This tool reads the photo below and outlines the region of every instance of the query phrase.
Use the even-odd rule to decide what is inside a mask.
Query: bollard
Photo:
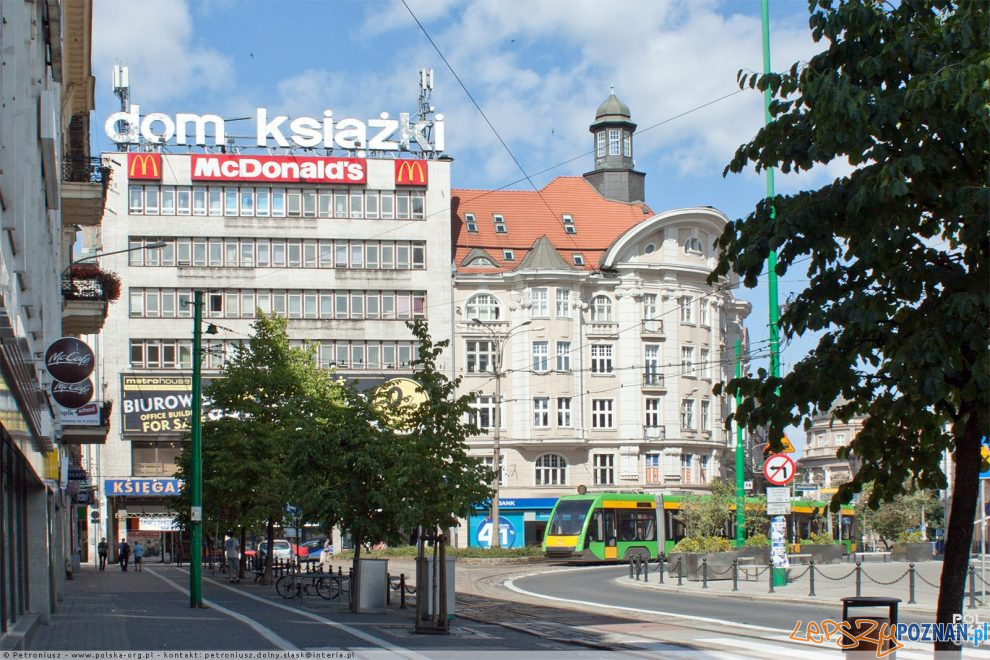
[[[813,557],[809,563],[810,584],[810,588],[809,597],[815,597],[815,563]]]
[[[702,558],[702,589],[708,589],[707,580],[707,557]]]
[[[629,560],[629,577],[631,581],[634,577],[634,564],[635,556],[631,556]]]
[[[659,583],[664,585],[664,572],[665,554],[661,552],[659,559]]]
[[[856,566],[856,576],[855,580],[856,586],[856,597],[861,597],[861,581],[862,567],[861,569],[862,561],[857,559]]]
[[[678,557],[678,586],[683,586],[683,567],[682,565],[683,557]]]
[[[733,582],[732,591],[734,592],[738,591],[738,559],[734,559],[732,567],[732,578]]]
[[[910,562],[909,567],[909,604],[916,604],[915,595],[915,564]]]
[[[772,562],[768,565],[769,587],[769,593],[775,593],[774,584],[773,566]]]
[[[977,591],[975,580],[975,566],[970,563],[969,570],[969,580],[970,602],[970,607],[974,609],[977,605],[976,596]]]
[[[400,605],[399,609],[405,609],[406,606],[405,603],[406,588],[405,583],[405,577],[404,573],[401,573],[399,582],[400,588]]]
[[[643,558],[643,562],[644,570],[643,579],[644,583],[648,583],[649,567],[649,558]]]

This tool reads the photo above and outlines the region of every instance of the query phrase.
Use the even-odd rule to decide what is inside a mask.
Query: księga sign
[[[190,376],[145,376],[121,375],[122,419],[123,434],[139,434],[182,433],[191,430],[192,410],[192,381]],[[203,399],[203,415],[209,415],[209,400]],[[203,379],[204,389],[209,383],[209,379]]]
[[[333,110],[325,109],[320,118],[302,116],[291,119],[286,115],[269,116],[267,108],[256,108],[255,144],[259,147],[346,149],[352,150],[407,151],[414,145],[424,152],[442,152],[444,148],[444,122],[442,114],[437,114],[434,119],[411,122],[409,113],[400,113],[398,119],[392,119],[387,111],[367,120],[351,118],[334,119]],[[177,113],[174,117],[156,111],[141,117],[139,105],[133,104],[128,111],[118,111],[108,116],[104,125],[106,135],[114,142],[120,144],[139,144],[142,139],[153,144],[164,144],[173,141],[178,145],[205,146],[226,146],[225,120],[216,114]],[[427,135],[427,129],[431,129],[431,140]]]

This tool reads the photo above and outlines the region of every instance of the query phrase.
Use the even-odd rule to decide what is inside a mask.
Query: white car
[[[272,558],[287,561],[292,558],[292,547],[289,541],[282,539],[275,539],[273,542],[274,553]],[[267,555],[267,542],[262,542],[259,546],[259,555],[263,558]]]

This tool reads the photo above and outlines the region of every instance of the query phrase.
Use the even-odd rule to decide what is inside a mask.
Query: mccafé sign
[[[291,119],[286,115],[269,115],[267,108],[257,108],[255,116],[255,143],[257,147],[314,148],[357,150],[405,151],[414,146],[425,152],[442,152],[444,148],[444,122],[442,114],[437,114],[431,123],[423,120],[411,122],[409,113],[400,113],[398,119],[392,119],[385,111],[376,118],[364,120],[352,118],[335,119],[332,110],[326,109],[319,118],[302,116]],[[157,145],[173,142],[178,145],[205,146],[226,146],[225,120],[216,114],[177,113],[174,117],[158,111],[141,116],[140,106],[135,104],[127,111],[118,111],[108,116],[104,125],[106,135],[116,144],[138,144],[143,140]],[[432,141],[427,138],[426,130],[432,126]]]

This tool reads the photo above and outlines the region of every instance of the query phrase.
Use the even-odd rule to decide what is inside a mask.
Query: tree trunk
[[[359,563],[363,541],[363,536],[356,529],[352,529],[352,541],[354,549],[354,555],[352,561],[350,592],[350,600],[349,607],[352,612],[357,612],[359,607],[358,601],[360,592],[359,585],[361,577],[359,567]]]
[[[267,524],[266,537],[267,541],[264,570],[261,582],[264,585],[269,586],[273,583],[272,576],[274,532],[274,519],[269,518]]]
[[[238,572],[237,579],[243,579],[245,571],[246,552],[246,527],[241,526],[240,531],[240,546],[241,550],[240,559],[238,563]]]
[[[957,442],[954,454],[955,476],[950,513],[948,522],[936,619],[937,623],[952,624],[954,615],[962,614],[963,601],[966,594],[966,585],[980,482],[981,452],[981,435],[975,411],[961,411],[960,417],[966,420],[965,427]],[[941,652],[952,651],[961,654],[961,648],[950,641],[935,642],[934,649]]]

